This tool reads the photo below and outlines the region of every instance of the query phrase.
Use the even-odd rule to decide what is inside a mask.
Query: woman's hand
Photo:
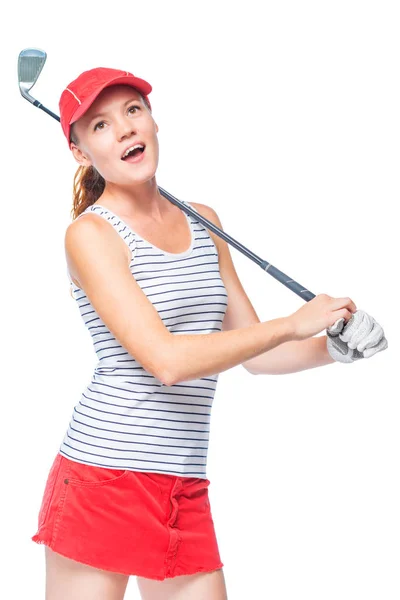
[[[381,326],[377,323],[375,319],[362,310],[357,310],[346,324],[343,318],[338,319],[332,326],[327,329],[327,346],[329,354],[334,360],[345,363],[350,363],[361,358],[368,358],[388,347],[388,343]]]
[[[334,298],[324,294],[320,294],[309,301],[293,314],[288,317],[290,323],[292,328],[293,339],[300,340],[310,338],[336,323],[340,318],[349,321],[352,315],[357,309],[353,301],[349,298]]]

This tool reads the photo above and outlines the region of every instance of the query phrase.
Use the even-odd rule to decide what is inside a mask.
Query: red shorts
[[[39,513],[37,533],[30,539],[40,544],[45,544],[62,555],[94,567],[119,573],[161,580],[171,577],[215,570],[223,567],[220,557],[208,495],[210,481],[206,479],[127,470],[119,470],[88,465],[70,460],[58,453],[49,472]]]

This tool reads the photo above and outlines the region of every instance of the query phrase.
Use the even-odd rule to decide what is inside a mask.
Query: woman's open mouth
[[[137,163],[144,159],[145,147],[146,146],[137,144],[137,145],[132,147],[121,159],[125,162],[132,163]]]

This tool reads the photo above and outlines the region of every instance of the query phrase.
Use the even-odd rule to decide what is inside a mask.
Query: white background
[[[241,365],[221,373],[215,399],[208,461],[209,493],[230,600],[254,599],[283,600],[394,600],[400,598],[400,492],[399,483],[398,300],[399,108],[399,17],[395,1],[365,1],[187,2],[183,1],[71,2],[65,4],[21,2],[9,5],[5,27],[11,41],[2,43],[1,145],[2,155],[1,239],[3,320],[2,397],[2,547],[8,556],[3,562],[2,588],[9,599],[44,598],[44,548],[32,542],[45,481],[75,405],[97,362],[91,342],[69,290],[63,242],[65,230],[71,221],[72,181],[77,165],[69,151],[59,123],[21,98],[17,82],[18,52],[29,46],[45,49],[49,58],[31,94],[56,113],[61,90],[83,70],[101,66],[126,69],[152,83],[151,104],[159,127],[160,159],[156,182],[180,199],[208,204],[216,210],[226,232],[316,294],[349,296],[383,326],[390,348],[356,365],[336,364],[285,376],[250,376]],[[303,301],[232,247],[236,270],[261,320],[290,315]],[[140,597],[132,576],[125,598]]]

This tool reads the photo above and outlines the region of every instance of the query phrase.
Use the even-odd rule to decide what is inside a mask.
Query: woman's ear
[[[92,165],[91,161],[85,156],[80,148],[73,143],[71,143],[70,149],[76,161],[82,166],[83,166],[87,167]]]

